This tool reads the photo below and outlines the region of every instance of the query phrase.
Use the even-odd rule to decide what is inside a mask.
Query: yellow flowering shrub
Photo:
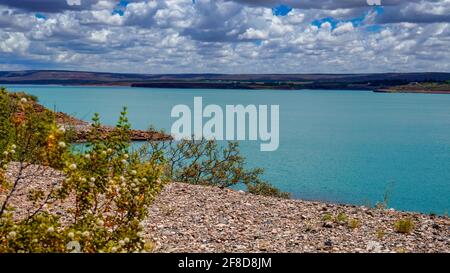
[[[145,246],[152,245],[144,240],[142,222],[145,218],[149,207],[163,185],[160,179],[164,164],[162,153],[154,153],[145,157],[131,150],[129,137],[130,126],[126,117],[126,109],[122,112],[119,120],[113,132],[105,138],[100,135],[100,122],[97,114],[94,118],[88,143],[81,148],[68,144],[66,129],[56,125],[55,120],[49,113],[37,113],[28,105],[26,100],[17,100],[17,104],[22,114],[20,120],[13,114],[0,116],[10,120],[0,120],[0,124],[12,124],[8,133],[12,136],[3,146],[0,157],[0,253],[5,252],[135,252],[148,251]],[[52,182],[49,192],[39,189],[30,190],[27,198],[33,205],[24,216],[17,214],[20,205],[12,204],[11,199],[23,185],[25,176],[29,177],[28,172],[37,164],[58,170],[62,177],[60,182]],[[6,171],[11,164],[17,164],[18,172],[11,178],[7,178]]]

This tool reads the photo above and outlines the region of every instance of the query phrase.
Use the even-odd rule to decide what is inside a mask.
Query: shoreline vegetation
[[[408,93],[441,94],[450,94],[450,81],[443,83],[428,82],[420,83],[412,83],[405,85],[394,86],[392,87],[375,90],[375,92],[396,93]]]
[[[56,124],[65,128],[73,130],[73,137],[72,141],[76,143],[83,143],[87,142],[89,133],[92,123],[87,122],[62,112],[54,112]],[[147,130],[142,130],[130,129],[130,141],[168,141],[173,140],[171,136],[162,132],[151,129]],[[54,113],[37,102],[37,98],[23,93],[12,93],[12,96],[18,97],[26,97],[36,113],[41,113],[45,112]],[[114,128],[115,127],[103,125],[98,129],[103,139],[113,132]],[[24,113],[20,112],[16,113],[16,117],[23,118]]]
[[[450,94],[450,73],[388,73],[366,74],[163,74],[159,75],[153,74],[129,74],[75,71],[43,70],[35,70],[31,71],[0,71],[0,84],[70,85],[91,86],[120,86],[154,88],[185,88],[208,89],[289,90],[317,89],[336,90],[360,90],[377,92],[402,93],[427,93]]]
[[[448,217],[387,209],[385,203],[373,208],[289,199],[289,195],[280,191],[259,178],[262,169],[245,169],[245,160],[233,142],[221,151],[213,141],[186,141],[173,145],[171,137],[155,131],[143,137],[150,145],[130,153],[129,146],[134,134],[126,117],[126,110],[122,112],[116,127],[103,127],[95,115],[91,124],[62,113],[55,113],[37,103],[37,98],[23,93],[8,93],[1,89],[0,130],[2,137],[0,143],[0,252],[68,252],[67,243],[77,241],[81,252],[398,252],[450,252],[450,222]],[[81,151],[73,151],[68,143],[84,141],[89,149]],[[238,184],[246,185],[246,192],[228,188]]]

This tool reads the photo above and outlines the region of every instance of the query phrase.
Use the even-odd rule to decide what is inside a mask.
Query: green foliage
[[[359,220],[354,218],[349,219],[347,215],[343,212],[339,212],[336,216],[330,213],[326,213],[322,215],[322,221],[327,222],[333,222],[337,224],[345,225],[352,229],[360,228],[361,224]]]
[[[375,208],[380,209],[387,209],[390,201],[394,186],[394,184],[393,182],[389,184],[385,191],[383,195],[383,201],[381,202],[377,202],[375,206]]]
[[[377,239],[382,240],[385,236],[386,234],[384,230],[380,229],[379,228],[376,232],[376,235]]]
[[[288,199],[289,197],[290,199],[290,194],[286,192],[283,192],[276,188],[272,185],[270,183],[263,181],[255,180],[247,184],[247,188],[249,193],[255,194],[258,195],[269,196]]]
[[[0,151],[4,151],[8,145],[11,141],[12,133],[11,119],[12,107],[12,102],[7,92],[4,88],[0,88]]]
[[[347,217],[345,213],[341,212],[339,212],[337,216],[332,215],[334,214],[328,213],[323,214],[322,219],[324,221],[334,222],[339,223],[345,222],[347,221]]]
[[[341,212],[340,212],[336,218],[337,221],[340,222],[347,222],[347,215],[345,213]]]
[[[332,214],[328,213],[326,213],[322,216],[322,220],[325,221],[333,221],[333,219],[334,219]]]
[[[361,225],[360,221],[357,219],[351,219],[348,221],[348,225],[351,229],[355,229],[360,227]]]
[[[8,146],[14,145],[16,148],[11,150],[10,157],[10,161],[24,162],[40,164],[57,168],[61,168],[63,159],[68,150],[66,143],[67,139],[64,128],[61,128],[56,125],[54,113],[47,110],[37,111],[34,98],[22,93],[7,93],[5,89],[0,89],[0,131],[1,135],[0,146],[1,151],[7,152]]]
[[[126,117],[126,108],[122,113],[115,129],[106,139],[102,137],[99,130],[101,124],[97,114],[94,118],[87,151],[73,151],[65,141],[66,135],[65,129],[56,126],[54,116],[34,111],[27,100],[21,100],[18,104],[22,113],[19,121],[11,125],[14,144],[9,143],[2,153],[0,159],[0,193],[4,198],[0,198],[0,252],[66,252],[72,251],[89,252],[126,252],[150,250],[151,244],[143,239],[141,222],[146,217],[148,208],[163,186],[160,177],[163,171],[164,162],[161,154],[153,152],[150,158],[141,156],[130,149],[129,132],[130,126]],[[60,170],[63,175],[61,182],[53,183],[47,193],[41,190],[30,190],[27,195],[33,206],[25,215],[16,215],[16,208],[11,199],[23,185],[26,171],[33,169],[31,163],[45,164]],[[6,180],[5,171],[11,161],[18,162],[18,173],[11,179]]]
[[[412,232],[412,229],[413,231],[415,225],[413,220],[410,218],[406,218],[398,220],[394,224],[394,228],[397,233],[407,234],[408,233]]]
[[[24,92],[13,92],[15,93],[10,93],[10,97],[15,100],[18,100],[25,99],[30,102],[38,102],[38,98],[36,96],[29,94],[28,94]]]
[[[207,139],[196,140],[193,138],[179,141],[155,142],[150,142],[151,150],[163,154],[167,162],[167,167],[165,173],[165,180],[200,185],[206,185],[217,186],[223,188],[238,185],[245,185],[250,193],[276,197],[289,198],[289,194],[280,191],[261,179],[262,169],[258,168],[252,169],[246,169],[245,164],[245,158],[240,154],[239,147],[237,142],[228,142],[226,147],[222,147],[214,140],[205,140]]]

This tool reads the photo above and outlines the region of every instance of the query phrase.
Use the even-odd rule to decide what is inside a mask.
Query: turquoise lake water
[[[286,91],[159,89],[147,89],[120,87],[72,87],[50,86],[9,86],[10,90],[27,92],[38,96],[41,103],[50,108],[66,112],[88,121],[95,112],[100,113],[104,123],[114,125],[122,106],[129,106],[129,118],[135,128],[146,129],[150,124],[169,131],[174,119],[170,117],[172,106],[179,104],[193,105],[193,96],[203,96],[203,104],[216,104],[224,106],[228,104],[276,104],[280,105],[280,148],[274,152],[260,152],[258,142],[243,141],[240,147],[252,167],[263,167],[266,171],[264,178],[283,190],[291,192],[294,198],[366,205],[382,201],[385,193],[390,190],[389,206],[396,209],[425,212],[446,213],[450,207],[450,95],[408,94],[387,94],[362,91],[325,91],[318,90]]]

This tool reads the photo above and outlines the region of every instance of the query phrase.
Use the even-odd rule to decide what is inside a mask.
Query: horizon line
[[[119,72],[99,71],[79,70],[57,69],[26,69],[22,70],[0,70],[0,73],[9,72],[68,72],[91,73],[121,74],[138,75],[370,75],[393,74],[450,74],[450,71],[427,71],[425,72],[421,71],[399,72],[362,72],[346,73],[320,72],[316,73],[312,72],[296,73],[230,73],[208,72],[197,72],[175,73],[149,73],[127,72]]]

